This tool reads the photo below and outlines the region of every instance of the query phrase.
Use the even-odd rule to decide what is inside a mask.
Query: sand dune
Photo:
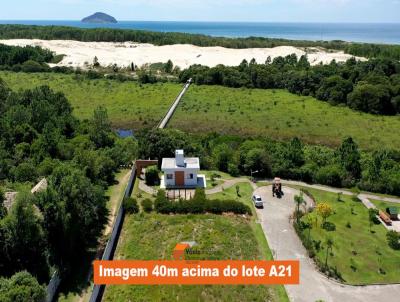
[[[57,53],[66,55],[62,61],[56,65],[63,66],[82,67],[93,62],[94,57],[97,56],[100,64],[106,66],[112,64],[116,64],[119,66],[129,66],[132,62],[138,66],[150,63],[165,62],[170,59],[176,65],[182,68],[186,68],[193,64],[200,64],[212,67],[221,64],[229,66],[235,66],[240,64],[243,59],[250,61],[254,57],[258,63],[264,63],[269,55],[272,59],[278,56],[285,56],[294,53],[299,57],[307,52],[303,49],[290,46],[282,46],[271,48],[232,49],[220,47],[201,47],[185,44],[181,44],[161,46],[157,46],[150,44],[141,44],[130,42],[119,43],[105,42],[84,42],[61,40],[42,40],[17,39],[13,40],[0,40],[0,43],[20,46],[31,45],[40,46],[51,50]],[[353,56],[339,52],[332,52],[321,49],[313,48],[307,48],[309,62],[313,65],[321,63],[328,64],[334,59],[339,62],[345,61]],[[366,60],[363,58],[357,58],[361,60]]]

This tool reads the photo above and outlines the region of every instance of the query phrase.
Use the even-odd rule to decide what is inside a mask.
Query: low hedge
[[[204,194],[200,191],[196,192],[194,199],[188,200],[170,201],[165,195],[164,191],[160,190],[157,196],[154,206],[155,210],[159,213],[166,214],[202,214],[207,213],[220,214],[224,213],[245,214],[252,215],[251,210],[248,206],[240,202],[232,200],[212,200],[206,199]]]

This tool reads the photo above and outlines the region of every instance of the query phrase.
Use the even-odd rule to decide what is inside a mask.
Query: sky
[[[105,12],[113,16],[118,20],[140,21],[144,20],[155,21],[236,21],[259,22],[375,22],[400,23],[400,0],[11,0],[0,0],[0,20],[79,20],[97,11]]]

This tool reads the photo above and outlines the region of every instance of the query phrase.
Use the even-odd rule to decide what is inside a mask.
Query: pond
[[[116,129],[116,131],[117,135],[121,138],[134,137],[134,133],[133,130],[127,129]]]

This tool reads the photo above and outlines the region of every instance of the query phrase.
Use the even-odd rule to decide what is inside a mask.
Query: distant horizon
[[[321,23],[400,23],[400,0],[267,0],[134,0],[45,0],[14,0],[12,1],[3,1],[0,16],[0,20],[79,20],[96,12],[103,12],[112,16],[121,21],[147,21],[156,20],[160,22],[255,22],[284,22]]]
[[[176,22],[208,23],[245,23],[254,24],[258,23],[262,24],[275,23],[280,23],[285,24],[290,23],[294,24],[298,23],[303,24],[400,24],[400,22],[369,22],[361,21],[357,22],[343,21],[344,22],[338,21],[323,21],[325,22],[319,21],[240,21],[226,20],[222,21],[204,20],[156,20],[134,19],[130,20],[126,19],[119,19],[112,15],[110,15],[116,18],[118,22]],[[84,16],[80,19],[0,19],[0,22],[17,21],[55,21],[59,22],[66,21],[81,22],[82,19],[88,16]],[[92,23],[94,24],[103,25],[107,23]]]
[[[46,20],[42,19],[30,20],[0,20],[0,24],[18,24],[30,26],[67,26],[75,28],[103,28],[129,30],[140,30],[156,32],[177,32],[191,34],[201,34],[216,37],[243,38],[254,37],[296,40],[321,41],[331,41],[338,40],[350,42],[354,42],[388,44],[400,44],[400,23],[378,22],[299,22],[292,21],[290,22],[240,21],[184,21],[172,20],[168,21],[154,20],[121,20],[117,23],[93,23],[81,22],[81,19],[77,20]]]

